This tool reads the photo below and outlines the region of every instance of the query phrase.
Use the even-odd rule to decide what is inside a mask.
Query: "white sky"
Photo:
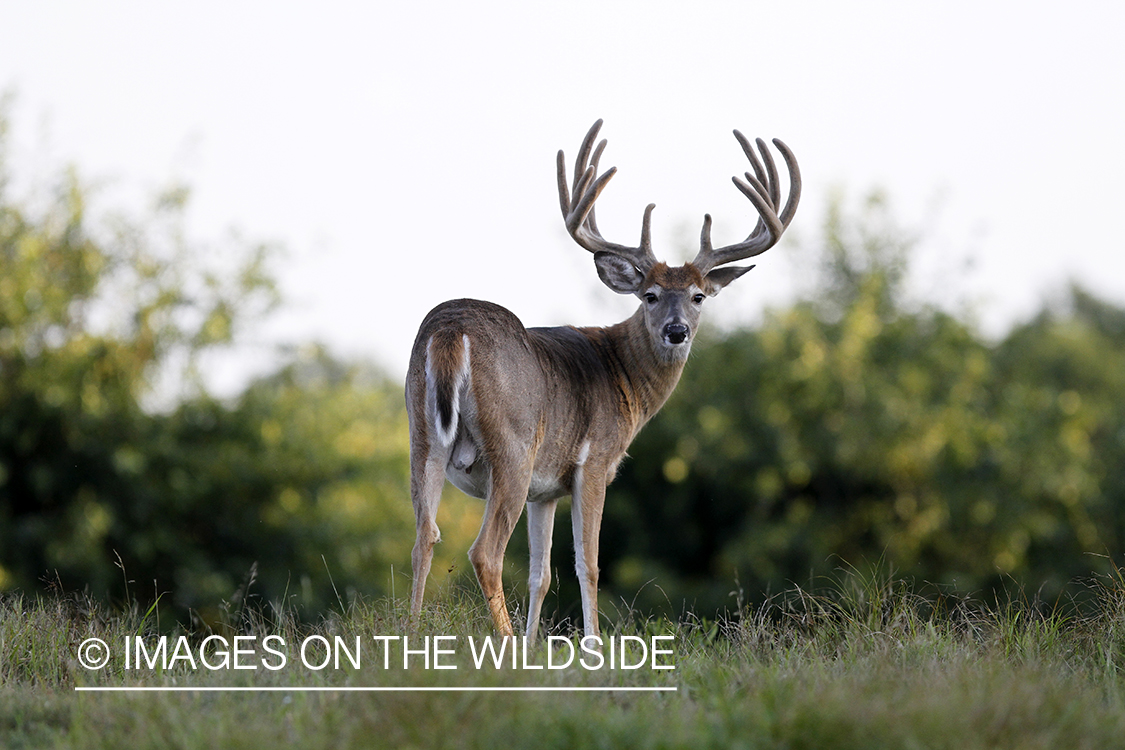
[[[620,169],[599,203],[599,223],[607,238],[635,243],[644,204],[653,201],[656,254],[678,261],[683,238],[695,239],[703,212],[715,216],[717,243],[740,240],[753,225],[753,209],[729,182],[747,166],[729,130],[786,141],[797,154],[806,186],[791,235],[815,237],[829,190],[841,185],[854,195],[885,188],[903,222],[926,227],[919,283],[929,297],[955,304],[975,300],[985,329],[994,332],[1031,312],[1072,277],[1119,304],[1125,304],[1125,256],[1118,213],[1125,202],[1125,6],[1119,3],[967,2],[576,2],[258,3],[42,2],[6,4],[0,25],[0,88],[15,89],[14,138],[119,188],[123,199],[183,178],[194,187],[190,229],[198,238],[217,237],[232,225],[249,237],[281,241],[289,252],[278,268],[289,305],[255,340],[326,340],[339,352],[373,357],[401,375],[417,325],[431,306],[450,297],[475,296],[505,304],[530,325],[612,323],[634,306],[600,286],[588,254],[565,236],[555,193],[554,158],[560,146],[571,158],[590,123],[601,116],[609,145],[602,164]],[[712,320],[754,320],[765,304],[782,304],[803,279],[792,245],[783,244],[758,260],[758,268],[709,304]]]

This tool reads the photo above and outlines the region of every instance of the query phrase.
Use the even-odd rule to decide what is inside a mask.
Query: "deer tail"
[[[430,339],[427,352],[426,371],[427,408],[439,442],[445,446],[451,445],[456,437],[460,412],[461,393],[469,377],[470,343],[468,335],[463,333],[458,336],[456,332],[437,331]]]

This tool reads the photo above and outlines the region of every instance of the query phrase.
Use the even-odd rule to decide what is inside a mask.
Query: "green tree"
[[[7,188],[4,140],[0,141],[0,589],[33,589],[45,583],[121,599],[174,605],[179,620],[189,611],[208,623],[223,618],[223,606],[248,595],[300,605],[312,617],[354,593],[390,594],[392,566],[408,561],[413,538],[406,417],[401,387],[369,364],[341,362],[312,344],[283,355],[276,371],[251,383],[234,399],[220,400],[209,394],[197,368],[202,353],[232,343],[241,328],[278,301],[268,270],[269,247],[231,240],[210,253],[184,231],[187,191],[178,187],[161,195],[143,220],[117,216],[93,220],[88,215],[88,191],[71,169],[45,194],[17,197]],[[455,501],[443,511],[443,523],[456,546],[467,526]]]
[[[73,169],[65,172],[51,190],[17,199],[8,180],[4,112],[0,112],[0,563],[0,587],[29,584],[48,574],[66,583],[106,591],[114,574],[105,548],[120,520],[118,510],[133,491],[130,481],[135,467],[149,449],[153,420],[140,405],[164,376],[191,380],[200,352],[230,342],[238,325],[252,310],[268,307],[275,297],[265,269],[266,247],[236,245],[221,268],[205,269],[187,260],[197,250],[183,238],[183,212],[186,192],[178,187],[159,197],[151,215],[142,221],[116,217],[94,228],[87,215],[87,193]]]
[[[875,196],[853,217],[838,202],[829,209],[819,256],[824,275],[808,300],[769,314],[761,326],[699,340],[682,382],[666,408],[638,438],[607,503],[602,550],[606,578],[616,594],[650,608],[687,601],[704,610],[734,603],[728,596],[737,581],[754,597],[848,566],[888,565],[900,573],[967,591],[1006,586],[1014,580],[1052,598],[1073,578],[1109,570],[1107,555],[1120,559],[1125,491],[1125,416],[1118,397],[1125,385],[1125,312],[1075,289],[1067,309],[1047,311],[994,346],[962,319],[908,296],[904,290],[913,238],[894,224],[883,198]]]

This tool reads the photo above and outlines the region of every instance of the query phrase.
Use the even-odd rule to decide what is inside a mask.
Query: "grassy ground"
[[[816,595],[795,589],[758,608],[747,608],[721,621],[640,621],[626,613],[607,632],[620,636],[674,635],[674,670],[567,669],[475,668],[467,642],[491,633],[477,592],[454,590],[436,598],[419,629],[410,631],[399,602],[356,603],[312,626],[301,625],[285,612],[236,611],[212,634],[285,638],[286,667],[270,671],[261,660],[281,661],[261,649],[240,659],[257,670],[211,669],[181,660],[165,669],[125,669],[121,643],[140,634],[148,652],[158,643],[153,621],[138,610],[114,611],[74,598],[0,600],[0,746],[101,748],[194,747],[473,747],[738,748],[1125,748],[1125,587],[1118,579],[1100,582],[1086,611],[1052,614],[1021,600],[990,605],[916,593],[899,581],[846,576]],[[676,687],[676,692],[263,692],[111,693],[75,692],[75,686],[143,686],[341,687],[345,686],[474,687]],[[425,670],[418,656],[403,670],[401,651],[393,642],[388,670],[373,635],[453,635],[440,659],[458,670]],[[301,664],[297,648],[308,636],[337,637],[363,643],[361,667],[310,669]],[[88,670],[78,662],[79,645],[92,636],[105,640],[113,654],[104,669]],[[184,649],[197,649],[207,632],[187,633]],[[543,649],[530,653],[529,664],[544,662]],[[306,655],[315,664],[326,654],[313,648]],[[558,643],[552,657],[566,654]]]

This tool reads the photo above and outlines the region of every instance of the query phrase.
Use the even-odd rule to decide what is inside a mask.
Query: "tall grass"
[[[489,747],[499,746],[668,748],[679,747],[854,748],[1104,748],[1125,746],[1125,583],[1120,574],[1089,584],[1084,602],[1056,608],[1022,595],[987,604],[898,580],[850,571],[815,591],[793,588],[758,606],[743,606],[719,619],[647,620],[625,607],[606,635],[675,635],[675,671],[474,669],[464,647],[451,659],[460,669],[445,671],[374,667],[310,670],[294,662],[284,670],[125,669],[118,654],[100,671],[85,670],[77,661],[78,645],[91,636],[116,645],[126,636],[156,637],[156,623],[137,607],[112,608],[78,597],[0,599],[0,745],[11,747],[259,747],[277,744],[304,747]],[[420,623],[412,626],[400,600],[343,602],[315,624],[304,623],[285,607],[236,600],[221,623],[172,630],[197,645],[208,635],[282,635],[290,645],[310,635],[364,640],[380,635],[481,637],[490,634],[488,615],[476,591],[449,588],[427,608]],[[235,693],[75,693],[76,685],[283,686],[673,686],[675,693],[304,693],[295,691]],[[543,661],[542,647],[531,658]]]

